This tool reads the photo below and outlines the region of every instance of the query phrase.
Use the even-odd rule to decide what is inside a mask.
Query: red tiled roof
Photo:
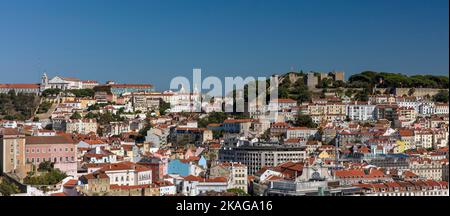
[[[77,185],[78,183],[79,182],[75,179],[72,179],[68,181],[62,186],[67,187],[73,187]]]
[[[112,184],[111,186],[110,184],[110,189],[114,190],[115,189],[126,190],[137,189],[148,188],[152,185],[148,184],[140,185],[120,185]]]
[[[15,135],[20,135],[20,133],[17,129],[13,128],[0,128],[0,135],[6,135],[4,136],[12,135],[17,136]]]
[[[211,178],[207,179],[197,176],[190,175],[185,177],[184,178],[185,181],[189,181],[194,182],[192,181],[205,182],[226,182],[227,180],[227,179],[223,177]]]
[[[223,123],[244,123],[253,122],[256,120],[252,119],[227,119],[223,121],[225,122]]]
[[[143,165],[137,164],[130,162],[120,162],[122,163],[107,164],[100,169],[103,171],[122,170],[130,170],[143,171],[147,171],[151,170],[151,169]]]
[[[291,131],[294,130],[313,130],[315,129],[311,129],[306,127],[292,127],[287,129]]]
[[[110,84],[109,86],[113,87],[114,88],[152,88],[153,86],[154,85],[146,84]]]
[[[63,192],[59,192],[61,193],[54,193],[50,195],[52,196],[68,196]]]
[[[36,89],[40,88],[40,85],[38,84],[0,84],[0,88],[17,89]]]
[[[414,131],[409,129],[400,129],[399,132],[400,136],[404,137],[407,136],[414,136]]]
[[[276,99],[275,101],[279,103],[295,103],[298,102],[292,99]]]
[[[26,138],[26,144],[75,144],[74,140],[70,137],[66,136],[29,136],[27,137]]]
[[[106,143],[101,140],[84,140],[82,141],[90,145],[104,144]]]

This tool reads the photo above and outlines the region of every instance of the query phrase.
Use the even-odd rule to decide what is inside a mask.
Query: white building
[[[434,114],[449,114],[449,104],[443,103],[436,103],[435,105],[435,109]]]
[[[247,166],[244,165],[239,163],[232,163],[225,162],[217,164],[210,169],[210,177],[213,178],[220,177],[224,177],[228,179],[228,187],[229,189],[236,188],[240,189],[246,192],[247,192],[248,182]]]
[[[77,133],[82,134],[97,133],[97,123],[95,119],[70,119],[66,121],[66,133]]]
[[[123,162],[121,163],[109,164],[102,167],[100,170],[107,174],[110,179],[110,184],[125,185],[133,186],[134,185],[143,185],[152,183],[152,174],[151,169],[145,166],[129,162]]]
[[[63,90],[72,89],[82,89],[83,85],[82,81],[76,78],[67,78],[56,76],[49,80],[47,76],[48,75],[44,73],[42,77],[41,84],[41,91],[43,91],[46,89],[59,89]]]
[[[377,105],[373,105],[369,102],[356,102],[353,104],[349,104],[347,107],[347,112],[346,114],[349,119],[356,121],[366,121],[375,119],[374,114],[376,106]]]
[[[182,188],[181,193],[187,196],[196,196],[200,194],[213,191],[216,192],[224,192],[227,190],[228,186],[227,179],[222,177],[206,179],[201,177],[189,175],[191,176],[188,176],[184,177],[184,181],[182,183]]]
[[[294,127],[292,128],[288,128],[287,131],[287,139],[298,138],[302,138],[306,140],[311,139],[316,137],[318,133],[318,130],[313,128],[299,127]]]

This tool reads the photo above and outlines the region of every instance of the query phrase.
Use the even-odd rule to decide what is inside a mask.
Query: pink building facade
[[[55,168],[57,168],[64,172],[68,175],[76,175],[77,169],[76,144],[69,137],[61,136],[31,136],[26,138],[25,153],[25,157],[26,163],[30,163],[35,165],[37,168],[40,163],[46,161],[50,161],[54,163]]]

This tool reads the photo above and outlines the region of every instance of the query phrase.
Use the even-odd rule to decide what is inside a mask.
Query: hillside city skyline
[[[97,214],[84,207],[94,206],[126,215],[134,213],[137,207],[143,207],[145,212],[222,214],[255,213],[262,216],[280,209],[301,212],[305,210],[340,212],[362,212],[379,207],[386,212],[422,209],[429,212],[430,208],[405,202],[388,202],[380,206],[363,198],[379,195],[381,201],[387,201],[386,197],[449,196],[450,85],[449,76],[449,0],[348,0],[344,1],[328,0],[197,0],[193,1],[173,0],[85,0],[70,1],[50,0],[0,0],[0,85],[0,206],[14,207],[13,213],[36,206],[48,214],[47,206],[55,206],[59,214],[73,212],[65,204],[76,205],[75,212]],[[3,196],[44,197],[50,196],[79,197],[90,205],[63,200],[19,202],[18,208]],[[142,204],[126,198],[132,205],[116,204],[105,198],[103,204],[81,197],[122,196],[159,197],[142,199]],[[321,206],[317,209],[299,198],[312,196],[325,197],[350,196],[354,200],[343,203],[304,198]],[[430,206],[442,206],[434,201]]]
[[[117,83],[125,83],[146,84],[152,84],[155,90],[160,91],[169,90],[170,80],[167,80],[167,83],[160,86],[155,84],[151,82],[151,79],[147,80],[142,78],[134,82],[127,82],[126,79],[113,80],[109,79],[96,80],[99,84],[105,84],[110,81]],[[89,76],[80,77],[75,74],[70,74],[65,75],[65,73],[49,73],[45,71],[40,74],[40,75],[35,82],[32,81],[27,83],[36,83],[37,84],[41,82],[42,75],[45,74],[50,77],[65,77],[76,78],[82,80],[94,80],[89,78]],[[254,76],[249,75],[248,77],[254,77],[255,79],[262,76],[266,76],[268,78],[275,75],[282,76],[292,72],[299,73],[303,72],[304,74],[311,73],[331,73],[334,71],[316,71],[294,70],[291,69],[284,72],[274,73],[265,75],[261,74],[256,74],[256,72]],[[344,80],[346,80],[353,75],[359,74],[365,71],[374,71],[372,70],[366,70],[350,74],[344,71],[339,71],[345,73]],[[448,74],[436,74],[430,73],[429,75],[438,76],[449,77]],[[422,74],[394,73],[409,76],[420,75],[424,75]],[[23,81],[19,82],[9,82],[12,84],[21,84],[26,83],[25,80],[27,79],[23,79]],[[208,77],[207,73],[202,70],[202,79]],[[224,74],[223,76],[216,76],[222,81],[224,81],[225,77],[229,77]],[[185,74],[189,81],[192,81],[192,74]],[[392,73],[394,72],[378,71],[373,72],[386,73]],[[7,82],[0,82],[1,83],[9,83]],[[235,76],[239,78],[239,75]],[[179,75],[174,75],[175,77]],[[245,78],[245,76],[241,78]]]

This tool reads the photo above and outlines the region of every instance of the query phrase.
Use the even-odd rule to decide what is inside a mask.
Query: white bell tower
[[[48,84],[48,77],[46,73],[44,71],[44,73],[41,78],[41,83],[40,88],[41,92],[45,90],[46,88],[47,90]]]

